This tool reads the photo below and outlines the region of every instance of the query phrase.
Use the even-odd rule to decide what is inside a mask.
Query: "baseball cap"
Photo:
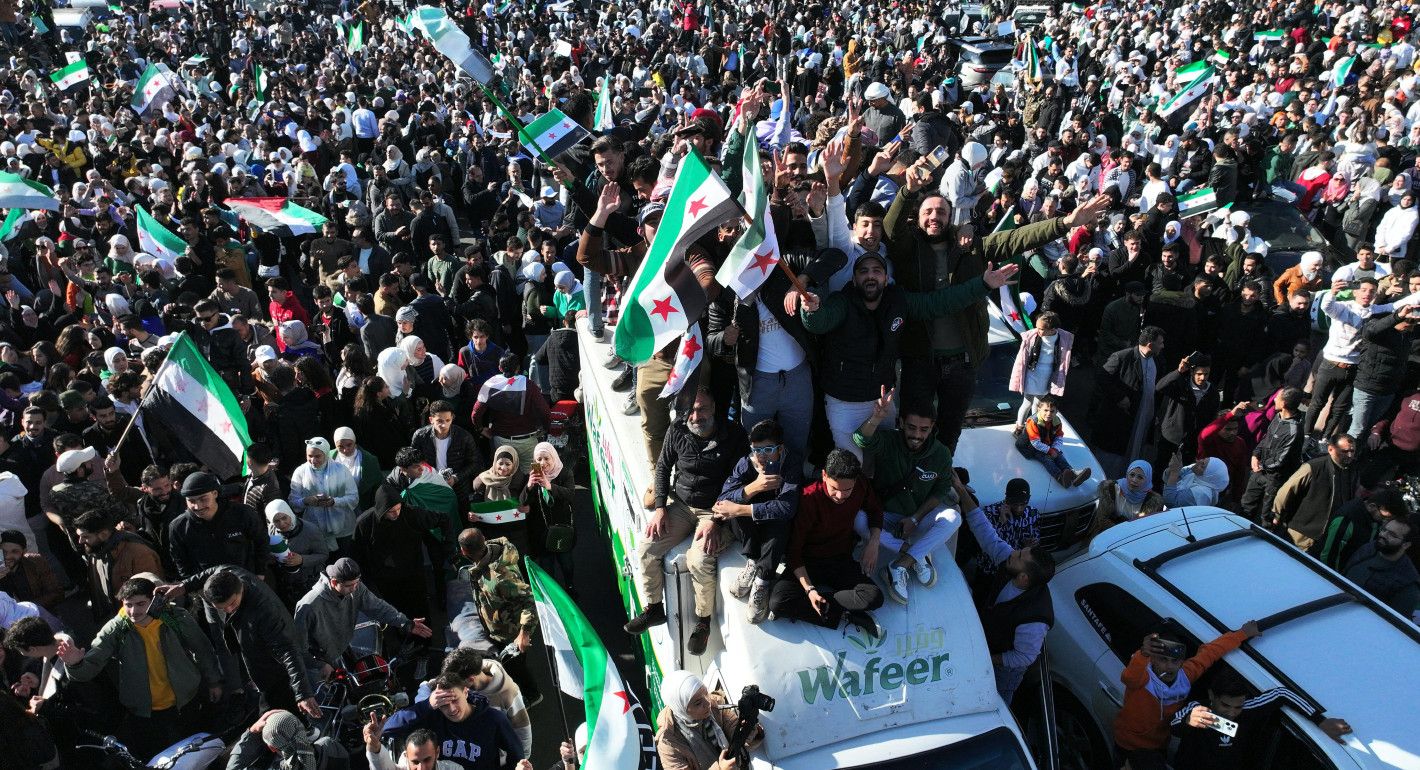
[[[326,567],[325,572],[326,576],[340,582],[346,582],[359,579],[362,573],[358,564],[354,559],[347,557],[342,557]]]
[[[256,350],[254,356],[255,362],[259,364],[266,361],[277,360],[277,355],[275,349],[269,345],[261,345]]]
[[[94,459],[98,454],[92,446],[81,449],[65,451],[59,455],[56,465],[57,470],[61,473],[67,475],[74,472],[82,465]]]
[[[1014,505],[1028,503],[1030,496],[1030,490],[1029,483],[1024,478],[1013,478],[1007,484],[1005,490],[1005,503]]]

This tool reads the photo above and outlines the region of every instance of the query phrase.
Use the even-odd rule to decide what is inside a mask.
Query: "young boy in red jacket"
[[[1217,661],[1260,632],[1255,621],[1250,621],[1236,631],[1230,632],[1201,647],[1193,657],[1184,659],[1185,642],[1178,633],[1167,630],[1148,635],[1119,678],[1126,687],[1121,709],[1114,720],[1113,731],[1118,754],[1126,759],[1131,770],[1164,770],[1170,719],[1178,708],[1188,702],[1191,685]]]

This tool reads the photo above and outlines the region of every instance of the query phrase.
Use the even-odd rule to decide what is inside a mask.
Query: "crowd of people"
[[[72,713],[93,714],[146,757],[210,719],[214,705],[245,698],[264,707],[230,765],[250,768],[327,751],[306,735],[322,681],[350,664],[357,617],[450,653],[410,707],[363,730],[371,766],[515,768],[541,747],[572,769],[582,748],[565,736],[532,735],[527,709],[541,698],[528,660],[539,628],[521,556],[539,563],[574,595],[578,448],[548,441],[554,413],[575,411],[584,358],[616,371],[617,409],[639,417],[653,478],[636,547],[641,612],[625,625],[635,635],[666,621],[660,560],[687,538],[695,607],[685,651],[704,653],[721,609],[718,555],[738,547],[747,563],[727,588],[751,623],[795,621],[879,633],[872,612],[932,584],[958,551],[972,581],[1002,695],[1009,700],[1046,639],[1055,554],[1040,541],[1039,486],[1013,479],[1000,500],[980,500],[953,461],[995,326],[1023,317],[1010,381],[1018,452],[1047,468],[1050,486],[1096,490],[1090,533],[1175,506],[1218,505],[1271,528],[1407,616],[1420,609],[1413,488],[1420,456],[1420,239],[1415,238],[1420,79],[1409,7],[1394,3],[1187,3],[1058,5],[1035,27],[1017,27],[999,2],[973,16],[952,2],[753,4],[675,0],[450,3],[443,10],[494,68],[483,83],[434,46],[402,3],[259,3],[91,8],[78,23],[46,2],[0,0],[0,194],[52,195],[54,204],[9,209],[0,230],[0,630],[0,745],[0,769],[72,762]],[[719,277],[745,226],[733,218],[674,255],[705,304],[703,360],[686,387],[667,398],[680,340],[637,362],[614,356],[618,321],[686,158],[704,158],[735,195],[752,181],[738,159],[756,141],[781,265],[744,297]],[[251,438],[240,474],[223,478],[144,406],[169,349],[185,334],[236,398]],[[723,697],[693,678],[667,679],[657,747],[665,767],[734,769],[745,757],[724,755]],[[238,216],[233,199],[283,198],[320,220],[305,235]],[[965,62],[950,38],[964,28],[1015,45],[1014,62],[994,77]],[[553,156],[532,149],[524,126],[555,108],[590,135]],[[1103,471],[1068,460],[1067,412]],[[1154,750],[1169,726],[1161,718],[1124,749]]]

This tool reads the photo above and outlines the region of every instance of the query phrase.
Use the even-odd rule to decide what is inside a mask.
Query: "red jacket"
[[[1383,438],[1388,438],[1391,444],[1398,449],[1408,452],[1420,451],[1420,391],[1412,391],[1401,398],[1397,413],[1392,417],[1376,424],[1372,429],[1372,433]]]
[[[1229,475],[1229,485],[1226,493],[1229,499],[1235,502],[1239,501],[1251,470],[1250,455],[1252,449],[1241,428],[1238,437],[1229,443],[1218,436],[1228,418],[1224,415],[1210,423],[1201,430],[1197,443],[1198,457],[1216,457],[1223,461],[1227,467]]]
[[[1175,711],[1187,701],[1186,696],[1170,703],[1162,703],[1146,689],[1149,678],[1147,657],[1141,652],[1136,652],[1120,677],[1126,688],[1122,707],[1114,720],[1113,731],[1116,744],[1125,751],[1142,750],[1161,750],[1166,746],[1169,735],[1169,722]],[[1204,672],[1227,653],[1238,648],[1246,638],[1240,630],[1223,635],[1200,648],[1195,656],[1184,662],[1181,673],[1195,684]]]
[[[866,513],[868,529],[883,528],[883,510],[870,483],[861,477],[855,484],[853,493],[841,503],[835,503],[829,497],[821,479],[803,489],[793,523],[792,530],[786,553],[786,565],[789,576],[807,561],[837,557],[850,556],[857,538],[853,527],[856,514],[861,510]]]
[[[269,302],[268,309],[273,325],[278,349],[284,351],[284,343],[279,333],[280,324],[290,320],[300,320],[308,329],[311,324],[310,315],[297,299],[294,293],[288,292],[284,302],[279,304],[273,301]]]

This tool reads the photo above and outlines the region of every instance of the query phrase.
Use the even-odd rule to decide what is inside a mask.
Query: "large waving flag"
[[[1353,55],[1344,58],[1337,62],[1332,72],[1331,83],[1333,87],[1338,88],[1344,85],[1350,75],[1357,60],[1357,57]]]
[[[635,696],[622,680],[615,663],[586,617],[561,587],[529,558],[524,558],[524,567],[533,595],[545,643],[553,652],[558,683],[562,693],[583,700],[588,733],[586,754],[581,766],[589,768],[633,769],[643,767],[643,752]]]
[[[742,300],[758,290],[780,259],[780,251],[768,203],[768,194],[763,176],[758,145],[752,139],[745,141],[741,162],[743,184],[739,201],[753,221],[733,246],[726,260],[715,277],[721,285],[734,291]]]
[[[135,87],[131,103],[132,108],[141,115],[154,106],[160,107],[175,96],[176,92],[170,78],[171,72],[166,65],[158,63],[149,65],[140,77]]]
[[[184,255],[188,246],[184,240],[167,229],[141,206],[136,206],[136,218],[140,250],[171,262]]]
[[[598,103],[595,115],[593,128],[598,131],[606,131],[615,127],[612,111],[611,86],[612,76],[608,74],[602,78],[602,83],[599,94]]]
[[[520,138],[520,143],[533,154],[551,158],[556,158],[590,136],[589,131],[557,109],[553,109],[527,124]]]
[[[323,215],[293,203],[283,197],[257,197],[253,198],[228,198],[224,204],[255,229],[281,237],[292,237],[315,232],[328,221]]]
[[[41,183],[10,172],[0,172],[0,208],[31,210],[41,209],[52,211],[59,211],[59,202],[51,188]]]
[[[1181,126],[1191,115],[1196,108],[1198,100],[1204,95],[1217,79],[1216,70],[1210,65],[1195,74],[1177,94],[1166,101],[1158,110],[1157,115],[1173,127]]]
[[[53,72],[49,75],[51,80],[61,91],[66,91],[71,88],[90,79],[90,73],[87,63],[82,57]]]
[[[481,84],[491,83],[495,75],[491,62],[480,52],[474,49],[468,36],[452,21],[442,9],[426,6],[419,6],[407,17],[410,29],[423,31],[437,50]]]
[[[186,447],[196,459],[222,478],[230,478],[242,472],[246,451],[251,442],[246,420],[232,391],[204,358],[184,331],[178,337],[156,375],[152,386],[140,404],[140,413],[146,421],[157,421],[168,427],[172,436]]]
[[[365,47],[366,43],[366,33],[364,21],[358,21],[345,27],[345,45],[347,53],[352,54],[357,53]]]
[[[658,350],[684,334],[692,322],[697,321],[707,305],[707,299],[694,274],[683,258],[685,250],[696,240],[741,212],[723,181],[713,173],[698,152],[693,149],[681,160],[662,219],[655,229],[654,239],[629,286],[614,339],[615,352],[624,360],[636,364],[645,362]]]

